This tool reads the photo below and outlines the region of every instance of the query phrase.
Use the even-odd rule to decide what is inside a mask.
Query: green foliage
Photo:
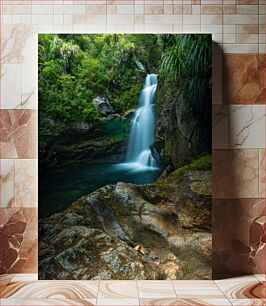
[[[78,122],[86,122],[103,125],[104,118],[95,108],[93,104],[93,97],[100,96],[107,98],[117,113],[121,114],[137,106],[141,89],[147,73],[159,73],[159,88],[162,83],[167,84],[177,92],[173,93],[170,89],[168,94],[172,96],[179,94],[184,97],[185,109],[183,116],[186,120],[193,116],[203,121],[206,116],[206,105],[210,104],[211,47],[210,35],[193,35],[149,34],[145,35],[139,34],[59,34],[40,34],[39,40],[39,109],[40,133],[46,134],[48,122],[53,122],[52,128],[57,125],[71,125]]]
[[[140,62],[146,70],[155,69],[160,65],[161,47],[159,36],[151,35],[96,34],[80,35],[65,34],[60,35],[42,34],[39,38],[39,93],[40,127],[41,132],[47,118],[67,124],[78,122],[95,122],[99,124],[103,118],[93,105],[93,97],[98,96],[107,97],[117,113],[123,114],[129,109],[136,107],[139,95],[146,73],[143,73],[136,62]]]
[[[211,99],[211,78],[212,60],[211,37],[210,35],[187,34],[183,35],[171,36],[168,41],[169,47],[164,54],[160,74],[170,82],[175,84],[176,91],[182,96],[185,102],[184,112],[182,116],[184,120],[188,120],[192,116],[199,121],[209,119],[209,113],[208,111]]]
[[[208,154],[203,156],[202,156],[197,159],[193,161],[189,164],[179,168],[173,173],[177,174],[180,174],[188,171],[195,170],[210,170],[212,166],[212,159],[210,154]]]
[[[193,171],[202,170],[200,171],[207,170],[211,170],[212,166],[212,158],[210,154],[207,154],[200,156],[196,159],[192,161],[192,162],[181,167],[177,169],[168,176],[167,177],[162,179],[158,179],[157,182],[159,184],[163,184],[168,182],[168,183],[172,182],[176,182],[177,180],[180,176],[181,175],[189,171]]]

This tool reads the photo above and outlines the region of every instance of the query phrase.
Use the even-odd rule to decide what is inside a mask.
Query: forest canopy
[[[69,124],[77,122],[95,122],[100,123],[102,115],[93,105],[93,99],[97,96],[106,97],[117,114],[123,114],[137,105],[140,92],[147,73],[158,73],[159,82],[174,86],[177,94],[186,96],[187,102],[186,117],[191,115],[203,119],[205,106],[210,102],[206,98],[206,90],[210,90],[211,68],[211,36],[190,34],[182,35],[160,34],[156,35],[130,34],[40,34],[39,39],[39,93],[40,129],[46,125],[41,122],[49,119]]]

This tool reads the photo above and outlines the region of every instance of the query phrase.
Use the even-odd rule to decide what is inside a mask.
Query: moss
[[[173,174],[180,174],[184,173],[188,171],[195,170],[207,170],[211,169],[212,163],[211,155],[209,154],[201,157],[200,158],[193,161],[191,163],[181,167],[174,171]]]
[[[181,175],[189,171],[196,170],[210,170],[212,166],[212,159],[210,154],[206,154],[193,161],[192,162],[177,169],[173,172],[167,177],[163,179],[159,179],[156,183],[160,184],[167,183],[171,183],[171,181],[177,179]]]

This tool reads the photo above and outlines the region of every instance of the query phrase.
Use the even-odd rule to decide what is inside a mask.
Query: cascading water
[[[157,75],[153,74],[149,74],[146,78],[144,87],[141,93],[139,105],[135,113],[131,122],[127,154],[126,159],[126,163],[138,168],[145,168],[149,167],[152,168],[156,168],[156,161],[153,157],[151,152],[150,147],[153,141],[155,124],[155,114],[154,110],[155,104],[155,97],[157,86]]]

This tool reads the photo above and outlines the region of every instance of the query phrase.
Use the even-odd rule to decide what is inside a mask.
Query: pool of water
[[[82,163],[76,163],[50,170],[44,173],[39,173],[39,217],[44,217],[63,210],[81,197],[90,193],[95,190],[108,184],[113,184],[119,182],[125,182],[139,184],[151,183],[160,175],[161,170],[157,168],[140,167],[138,164],[121,164],[101,163],[93,164],[84,162]]]

